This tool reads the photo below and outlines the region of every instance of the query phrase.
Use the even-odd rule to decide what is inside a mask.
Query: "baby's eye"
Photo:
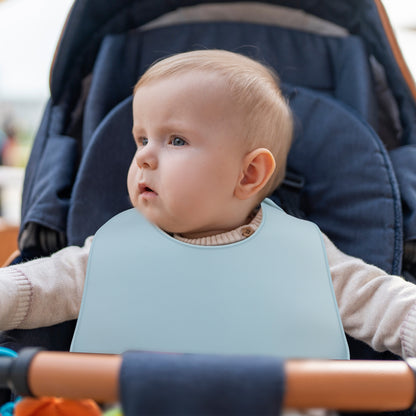
[[[171,143],[174,146],[183,146],[187,144],[187,142],[183,139],[180,137],[175,136],[175,137],[172,138]]]
[[[137,141],[138,145],[145,146],[147,145],[149,140],[147,139],[149,138],[143,137],[139,137]]]

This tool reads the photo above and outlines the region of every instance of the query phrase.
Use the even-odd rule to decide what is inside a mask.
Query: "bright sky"
[[[0,3],[0,100],[6,100],[10,98],[27,98],[46,99],[49,95],[48,81],[50,65],[60,33],[73,0],[7,0]]]

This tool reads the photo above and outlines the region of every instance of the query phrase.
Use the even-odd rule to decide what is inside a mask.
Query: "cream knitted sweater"
[[[344,329],[351,336],[365,342],[378,351],[388,350],[403,357],[416,355],[416,286],[397,276],[391,276],[374,266],[369,265],[361,260],[347,255],[338,250],[327,237],[323,235],[334,288]],[[89,251],[93,237],[88,237],[83,247],[68,247],[47,258],[42,258],[23,264],[0,269],[0,330],[16,328],[26,329],[52,325],[57,323],[76,318],[79,312]],[[201,241],[192,241],[198,244],[213,244],[230,243],[253,234],[261,221],[261,210],[249,224],[230,232]],[[184,240],[179,235],[174,237]]]

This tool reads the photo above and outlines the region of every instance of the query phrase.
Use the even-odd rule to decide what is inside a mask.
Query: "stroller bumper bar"
[[[382,411],[407,409],[414,405],[416,394],[416,358],[406,361],[377,361],[309,360],[286,360],[284,364],[285,392],[282,407],[299,409],[316,408],[323,408],[341,410],[367,410]],[[123,355],[89,354],[61,352],[48,352],[32,348],[28,348],[21,351],[18,357],[0,357],[0,387],[10,387],[17,395],[40,397],[45,396],[54,396],[75,399],[91,398],[99,402],[115,402],[119,400],[119,377]],[[159,354],[155,354],[156,360]]]

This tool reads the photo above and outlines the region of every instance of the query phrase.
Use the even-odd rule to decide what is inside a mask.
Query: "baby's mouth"
[[[158,194],[151,188],[145,184],[139,184],[139,193],[142,194],[152,193],[156,195]]]

